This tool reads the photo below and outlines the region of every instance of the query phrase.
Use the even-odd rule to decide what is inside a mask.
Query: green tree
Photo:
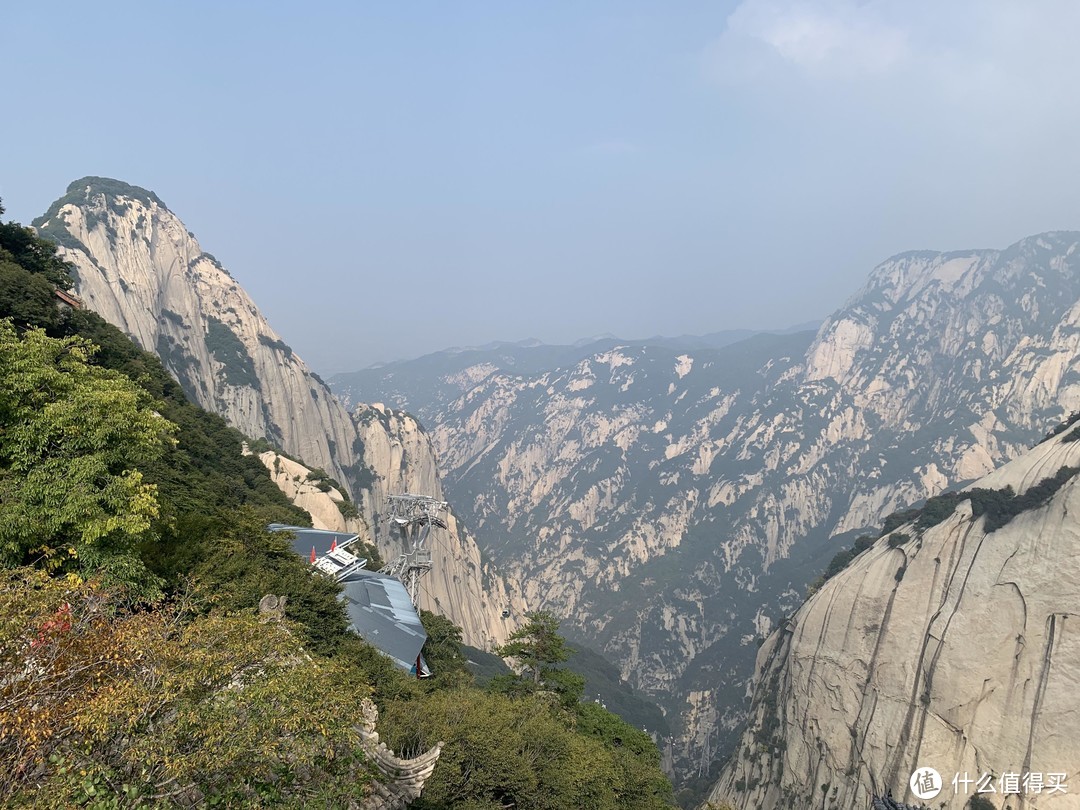
[[[56,245],[39,237],[31,230],[13,222],[0,223],[0,258],[12,261],[33,273],[42,275],[55,286],[67,290],[74,286],[69,264],[56,255]],[[0,205],[0,216],[4,210]]]
[[[155,486],[145,482],[137,467],[158,457],[172,440],[174,426],[155,412],[150,397],[124,375],[92,365],[93,345],[80,338],[53,339],[37,328],[19,335],[10,321],[0,321],[0,564],[8,566],[43,558],[53,567],[110,572],[115,579],[136,585],[146,574],[134,551],[137,543],[152,538],[152,525],[159,512]]]
[[[0,317],[10,317],[16,325],[21,327],[34,326],[53,329],[60,323],[61,317],[57,305],[54,285],[42,275],[32,273],[11,260],[7,259],[0,252]]]
[[[287,595],[286,616],[302,626],[306,643],[319,654],[332,654],[346,633],[347,623],[343,605],[339,600],[340,585],[328,577],[314,576],[308,563],[293,551],[289,540],[281,534],[268,532],[256,513],[250,510],[242,510],[233,516],[233,524],[207,537],[192,550],[196,560],[192,573],[209,604],[218,609],[232,612],[252,608],[266,594]]]
[[[527,613],[528,623],[513,633],[506,644],[497,649],[496,653],[502,657],[516,659],[522,668],[522,675],[502,675],[494,677],[488,687],[493,691],[520,696],[542,689],[555,693],[564,707],[573,707],[582,699],[585,687],[585,677],[559,665],[567,660],[574,652],[558,633],[559,620],[546,610]]]
[[[432,670],[436,684],[441,685],[453,683],[466,685],[471,684],[473,679],[466,666],[466,659],[462,649],[462,629],[445,617],[422,609],[419,614],[427,636],[422,649],[422,654]]]
[[[548,611],[534,611],[526,614],[527,623],[510,635],[508,642],[495,651],[500,657],[516,659],[526,672],[530,672],[534,685],[540,685],[546,673],[553,671],[556,665],[567,660],[573,652],[558,633],[559,620]]]
[[[550,702],[534,696],[520,700],[471,690],[442,690],[420,700],[393,703],[381,713],[386,737],[393,749],[411,754],[424,750],[440,740],[446,743],[433,775],[414,808],[430,810],[452,807],[491,810],[508,807],[530,810],[618,807],[616,788],[618,773],[600,742],[575,734],[568,726],[566,717],[552,710]]]

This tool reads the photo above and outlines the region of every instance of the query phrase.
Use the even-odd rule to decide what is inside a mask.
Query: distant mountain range
[[[416,413],[432,438],[448,491],[482,548],[523,589],[526,600],[571,618],[580,636],[621,664],[623,676],[661,702],[678,731],[674,755],[682,776],[706,773],[730,746],[746,712],[746,687],[759,641],[803,601],[807,585],[854,533],[956,483],[975,479],[1024,451],[1080,402],[1080,234],[1057,231],[1024,239],[1005,250],[904,253],[875,267],[865,287],[815,331],[756,335],[725,346],[692,348],[665,342],[604,340],[579,347],[511,346],[443,353],[333,378],[330,385],[341,397],[390,402]]]
[[[789,334],[802,331],[816,331],[823,321],[815,320],[780,329],[743,329],[723,330],[702,335],[691,335],[687,334],[671,337],[661,335],[640,339],[625,339],[610,333],[605,333],[578,339],[569,344],[549,344],[537,338],[528,338],[516,341],[495,341],[475,346],[453,346],[429,354],[439,356],[476,352],[499,352],[519,349],[548,348],[580,349],[589,347],[602,348],[612,345],[647,345],[681,349],[720,348],[743,340],[757,334]],[[412,363],[415,358],[395,361],[374,363],[365,370],[370,370]],[[345,384],[358,372],[346,372],[335,376]]]
[[[463,370],[479,364],[492,363],[501,370],[528,373],[575,363],[598,352],[618,346],[645,346],[684,350],[718,349],[760,334],[785,335],[818,330],[822,321],[810,321],[796,326],[775,330],[724,330],[703,335],[659,336],[635,340],[627,340],[608,334],[579,339],[570,344],[547,344],[533,337],[517,341],[494,341],[480,346],[451,347],[413,359],[374,364],[366,369],[334,375],[330,380],[331,387],[346,403],[374,401],[419,413],[428,410],[431,397],[438,397],[428,383],[434,377],[448,378],[457,370]]]

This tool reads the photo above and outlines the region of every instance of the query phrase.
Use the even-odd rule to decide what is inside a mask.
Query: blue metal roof
[[[315,529],[307,527],[298,527],[274,523],[267,527],[269,531],[274,532],[285,531],[294,533],[295,537],[292,541],[293,551],[308,559],[312,548],[314,548],[318,557],[328,553],[336,540],[338,546],[358,539],[358,535],[354,533]]]
[[[345,574],[340,580],[350,630],[391,658],[399,666],[414,675],[419,659],[421,675],[429,675],[430,671],[419,653],[427,637],[419,616],[403,584],[397,578],[371,571],[360,569]],[[358,538],[356,534],[289,526],[282,524],[270,524],[269,531],[293,531],[292,549],[302,558],[309,559],[312,547],[320,558],[328,556],[335,540],[339,547]]]
[[[351,630],[392,658],[397,664],[408,671],[414,672],[423,645],[427,637],[419,617],[402,583],[394,577],[364,570],[359,570],[347,576],[341,583]],[[422,675],[426,666],[421,664]]]

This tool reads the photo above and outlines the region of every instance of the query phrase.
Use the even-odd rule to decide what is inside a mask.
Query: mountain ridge
[[[606,346],[524,372],[489,355],[473,355],[446,372],[408,382],[427,398],[415,406],[432,437],[452,497],[464,508],[482,546],[545,607],[575,618],[575,632],[620,664],[623,676],[664,705],[679,731],[675,755],[683,774],[704,774],[734,739],[757,640],[801,601],[806,587],[848,536],[959,482],[975,480],[1022,452],[1066,413],[1080,407],[1080,234],[1058,230],[1029,237],[998,251],[911,252],[877,264],[865,284],[812,334],[740,345],[727,353],[622,345]]]
[[[385,497],[393,492],[422,492],[441,499],[443,490],[428,437],[409,415],[362,407],[354,418],[265,320],[251,298],[154,193],[119,181],[91,177],[75,181],[36,223],[37,231],[59,243],[61,255],[75,266],[76,290],[87,306],[133,338],[142,347],[155,353],[193,401],[220,415],[252,439],[264,439],[312,468],[320,468],[347,487],[360,513],[348,523],[350,530],[369,531],[386,559],[400,554],[400,541],[386,520]],[[507,605],[524,610],[498,574],[488,569],[473,541],[455,522],[432,548],[441,574],[431,578],[422,605],[447,614],[462,627],[467,642],[482,649],[504,640],[511,627],[500,615]]]
[[[952,506],[903,514],[767,638],[758,655],[750,724],[708,798],[744,810],[782,808],[816,802],[819,784],[834,808],[862,808],[866,795],[886,793],[915,804],[908,777],[918,769],[931,766],[944,775],[934,807],[961,808],[970,796],[952,794],[949,774],[1004,774],[1077,772],[1080,749],[1070,731],[1076,713],[1075,688],[1080,656],[1065,634],[1066,617],[1076,612],[1080,529],[1075,522],[1080,452],[1074,427],[1042,442],[955,495]],[[1010,798],[1023,807],[1080,807],[1075,795],[1027,795],[1014,787]],[[986,504],[1018,504],[998,517],[984,510]]]

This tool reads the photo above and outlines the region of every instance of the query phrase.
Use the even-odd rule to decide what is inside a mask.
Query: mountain
[[[334,375],[329,381],[330,386],[343,402],[383,402],[408,409],[424,418],[427,413],[437,417],[439,407],[448,397],[455,398],[479,381],[478,375],[486,376],[497,371],[520,374],[531,374],[576,363],[600,351],[617,346],[664,347],[681,351],[722,348],[765,332],[782,335],[817,330],[820,321],[780,330],[726,330],[703,335],[657,336],[640,340],[625,340],[609,334],[580,339],[569,345],[553,345],[530,339],[514,342],[494,342],[480,347],[450,348],[414,359],[377,364],[362,370]]]
[[[359,406],[352,416],[323,383],[275,332],[240,285],[153,192],[108,178],[86,177],[71,184],[64,195],[33,223],[39,233],[60,244],[62,257],[74,265],[78,295],[86,305],[129,335],[143,348],[155,352],[194,402],[224,417],[233,426],[340,482],[357,504],[360,518],[349,528],[369,527],[385,558],[395,557],[402,548],[384,515],[387,494],[413,491],[442,499],[443,489],[429,438],[414,419],[405,412]],[[509,606],[522,611],[523,605],[483,560],[475,543],[452,516],[449,530],[432,539],[436,571],[424,580],[423,607],[442,613],[463,627],[465,641],[482,649],[504,640],[511,628],[501,614]]]
[[[944,791],[931,802],[933,807],[964,808],[975,787],[955,795],[951,776],[992,774],[998,806],[1080,808],[1076,793],[1024,792],[1023,774],[1064,773],[1073,778],[1080,768],[1080,746],[1075,735],[1080,648],[1072,628],[1080,609],[1080,444],[1077,426],[1070,428],[988,475],[957,496],[932,499],[923,510],[896,518],[893,530],[880,538],[824,586],[770,636],[759,652],[751,721],[709,799],[743,810],[804,807],[863,808],[871,791],[919,804],[908,783],[912,773],[930,766],[944,776]],[[1002,786],[1010,773],[1021,785]]]
[[[745,692],[759,641],[802,602],[806,587],[852,534],[959,482],[972,481],[1021,453],[1066,413],[1080,406],[1080,234],[1058,231],[1025,239],[1004,250],[905,253],[878,265],[863,288],[813,333],[756,336],[725,347],[681,350],[663,346],[604,344],[556,354],[481,353],[458,356],[440,372],[438,355],[384,370],[383,388],[418,413],[431,435],[450,493],[485,552],[525,589],[528,601],[572,618],[576,634],[619,664],[623,677],[662,703],[678,733],[673,753],[683,779],[705,773],[731,747],[746,711]]]

